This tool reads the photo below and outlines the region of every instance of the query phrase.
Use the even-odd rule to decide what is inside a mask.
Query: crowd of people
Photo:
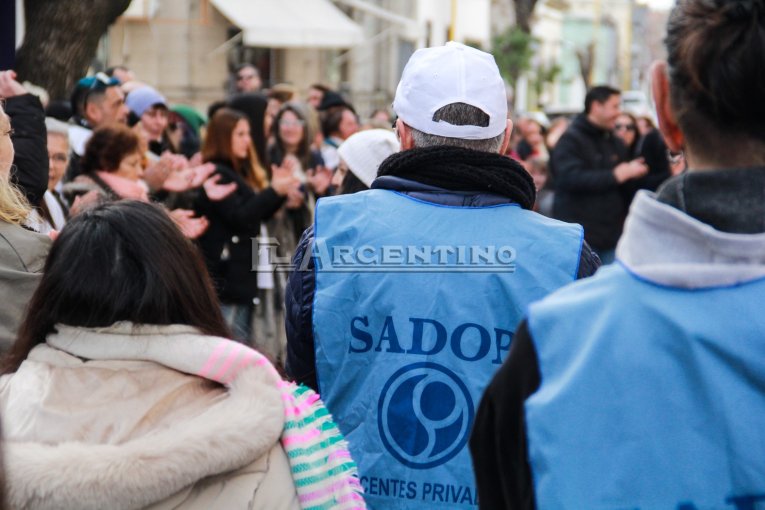
[[[762,333],[765,325],[756,311],[765,280],[765,147],[762,104],[750,101],[765,83],[759,65],[765,52],[765,1],[680,0],[670,15],[666,40],[668,59],[650,70],[657,118],[621,110],[620,90],[604,85],[588,90],[581,114],[572,119],[509,114],[505,84],[492,55],[456,42],[415,51],[404,68],[390,112],[377,109],[363,122],[351,102],[321,83],[302,93],[289,83],[265,88],[255,65],[234,68],[228,95],[204,112],[169,101],[123,65],[78,80],[70,101],[44,104],[19,83],[13,70],[0,72],[0,314],[2,455],[4,463],[0,508],[78,509],[309,508],[756,508],[764,502]]]

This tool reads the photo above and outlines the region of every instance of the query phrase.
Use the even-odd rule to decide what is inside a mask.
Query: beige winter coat
[[[44,265],[51,243],[50,237],[24,229],[19,226],[0,221],[0,295],[2,295],[2,306],[0,306],[0,352],[7,351],[14,341],[27,305],[38,285],[41,278]]]
[[[256,367],[244,370],[226,387],[198,376],[185,373],[184,357],[205,356],[205,337],[186,326],[143,326],[138,329],[126,322],[105,329],[93,330],[59,326],[59,333],[49,336],[46,344],[35,347],[16,373],[0,377],[0,412],[2,417],[8,501],[13,509],[203,509],[289,509],[300,508],[288,461],[279,441],[285,419],[280,394],[271,372]],[[146,347],[160,345],[161,357]]]

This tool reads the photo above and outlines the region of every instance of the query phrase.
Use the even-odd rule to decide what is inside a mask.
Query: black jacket
[[[240,304],[251,303],[257,292],[257,276],[253,263],[253,239],[259,236],[261,222],[266,220],[280,208],[284,201],[270,186],[256,193],[238,173],[227,162],[214,162],[222,184],[236,182],[238,186],[235,192],[224,200],[217,202],[211,201],[202,190],[194,207],[197,213],[206,216],[210,224],[206,232],[199,238],[198,243],[219,296],[222,302]]]
[[[638,139],[627,156],[629,160],[642,157],[649,169],[648,174],[640,178],[627,181],[622,186],[627,206],[631,203],[638,190],[643,189],[656,191],[662,183],[671,176],[667,147],[658,129],[653,129],[644,136]]]
[[[579,115],[560,139],[552,152],[550,164],[555,184],[555,198],[552,215],[559,220],[580,224],[584,227],[585,239],[595,250],[609,250],[614,248],[621,234],[628,206],[623,191],[613,175],[613,170],[618,164],[627,160],[627,151],[622,141],[608,131],[591,124],[584,115]]]
[[[15,152],[14,165],[11,171],[12,182],[18,186],[25,195],[30,204],[38,207],[48,186],[49,165],[45,121],[45,114],[39,99],[35,95],[25,94],[19,96],[11,97],[6,100],[4,108],[11,121],[11,126],[14,132],[11,137]]]
[[[302,236],[293,258],[293,271],[289,278],[285,296],[286,314],[287,351],[286,370],[289,376],[297,381],[317,390],[313,328],[313,302],[315,287],[314,263],[309,254],[314,235],[312,226]],[[376,189],[385,189],[405,194],[424,201],[456,207],[483,207],[529,200],[519,188],[517,194],[502,195],[485,190],[471,192],[454,190],[460,188],[459,175],[449,177],[444,170],[443,175],[429,176],[423,170],[423,175],[419,176],[417,181],[392,175],[384,175],[376,179],[371,186]],[[592,275],[600,265],[600,260],[584,242],[580,255],[580,262],[577,278],[583,278]],[[444,178],[443,187],[435,186],[436,178]],[[381,168],[381,174],[386,164],[391,160],[386,160]],[[304,264],[305,255],[309,257],[308,261]],[[529,202],[533,204],[534,200],[532,195]],[[516,195],[515,200],[507,195]]]

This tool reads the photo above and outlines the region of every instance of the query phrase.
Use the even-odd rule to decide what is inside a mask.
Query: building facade
[[[377,108],[390,106],[405,62],[418,47],[444,44],[449,38],[490,50],[492,28],[492,4],[502,0],[333,0],[135,0],[130,8],[110,30],[104,46],[104,65],[122,64],[131,68],[141,80],[156,86],[173,102],[185,102],[201,107],[224,97],[230,69],[245,60],[258,66],[266,86],[286,82],[305,92],[312,83],[322,83],[342,91],[353,101],[362,117]]]

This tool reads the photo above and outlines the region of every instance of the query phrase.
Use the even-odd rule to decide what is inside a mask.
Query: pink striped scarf
[[[269,370],[277,380],[281,391],[285,414],[285,422],[281,443],[288,455],[301,507],[306,510],[341,509],[366,509],[362,495],[363,491],[357,476],[357,467],[351,456],[344,438],[318,395],[307,387],[283,380],[265,357],[241,344],[221,339],[197,375],[226,384],[231,382],[241,370],[253,365]]]

